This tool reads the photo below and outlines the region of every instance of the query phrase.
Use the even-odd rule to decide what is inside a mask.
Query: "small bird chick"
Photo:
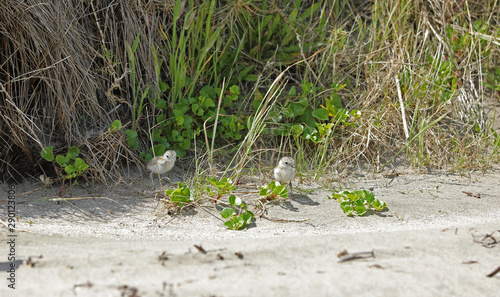
[[[289,157],[283,157],[279,162],[278,166],[274,169],[274,176],[276,180],[283,184],[289,182],[290,188],[291,189],[292,189],[292,185],[291,181],[295,178],[296,172],[293,159]]]
[[[169,171],[173,168],[176,160],[176,152],[172,150],[167,150],[162,156],[158,156],[151,159],[147,164],[147,169],[151,171],[150,177],[153,182],[153,174],[156,173],[160,175]]]

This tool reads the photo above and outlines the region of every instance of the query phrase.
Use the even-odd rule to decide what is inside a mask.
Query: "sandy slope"
[[[0,295],[5,296],[496,296],[500,287],[500,273],[490,278],[485,276],[500,266],[500,245],[483,246],[480,242],[487,233],[500,240],[500,222],[500,174],[496,172],[485,175],[478,174],[468,177],[445,174],[420,175],[404,174],[391,180],[380,175],[368,175],[350,179],[343,185],[348,188],[372,189],[378,199],[386,201],[389,207],[388,211],[363,217],[350,218],[345,216],[335,201],[325,198],[332,192],[318,189],[306,195],[295,195],[293,199],[268,206],[268,216],[277,219],[308,220],[304,222],[279,222],[258,218],[251,228],[241,231],[227,231],[219,219],[218,211],[208,203],[181,216],[171,217],[151,197],[146,198],[133,190],[142,191],[142,187],[119,188],[109,191],[95,189],[93,194],[106,198],[75,200],[61,203],[33,200],[57,194],[59,189],[44,189],[16,198],[17,208],[16,255],[25,259],[32,258],[34,267],[24,264],[16,269],[16,291],[7,288],[6,277],[2,278]],[[338,254],[344,250],[351,252],[374,251],[375,258],[338,263]],[[7,262],[8,246],[2,244],[0,262]],[[17,185],[16,194],[28,191],[35,185]],[[89,195],[84,191],[74,188],[73,197]],[[247,193],[243,199],[251,204],[255,196]],[[480,199],[466,195],[463,191],[480,194]],[[208,252],[204,255],[194,245],[202,246]],[[1,228],[2,238],[7,238],[7,228]]]

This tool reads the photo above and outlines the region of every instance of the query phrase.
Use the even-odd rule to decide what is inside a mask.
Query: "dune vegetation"
[[[183,168],[204,176],[221,176],[229,172],[238,174],[268,169],[282,156],[292,156],[301,175],[311,179],[328,178],[355,170],[382,171],[397,165],[455,171],[485,170],[498,161],[499,138],[484,110],[484,103],[498,104],[500,88],[499,50],[500,46],[500,5],[498,1],[378,0],[326,0],[312,1],[248,0],[208,1],[188,0],[146,1],[102,0],[76,1],[2,0],[0,4],[0,181],[38,179],[39,175],[81,177],[107,184],[118,180],[165,150],[175,150],[182,161]],[[53,162],[46,161],[51,154]]]

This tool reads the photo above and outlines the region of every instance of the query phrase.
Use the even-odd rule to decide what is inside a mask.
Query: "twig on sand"
[[[489,234],[485,234],[482,238],[478,240],[476,235],[472,234],[473,238],[473,242],[478,243],[487,248],[491,248],[495,247],[499,242],[500,244],[500,240],[497,240],[493,235],[498,232],[500,232],[500,230],[496,230]]]
[[[194,245],[194,246],[197,250],[203,254],[205,254],[208,252],[200,245]]]
[[[200,253],[205,254],[213,252],[221,252],[226,250],[226,248],[222,248],[218,249],[208,250],[204,248],[203,248],[201,244],[197,245],[195,244],[194,246]]]
[[[471,197],[473,197],[479,199],[481,198],[481,194],[477,193],[479,194],[474,194],[470,192],[464,191],[462,191],[462,192]]]
[[[494,271],[487,275],[487,277],[492,277],[496,275],[496,274],[500,272],[500,266],[498,267],[494,270]]]
[[[296,222],[300,223],[301,222],[305,222],[310,220],[309,218],[296,220],[289,219],[285,219],[273,218],[269,217],[265,214],[261,214],[260,217],[266,219],[270,221],[279,222]]]
[[[375,258],[374,251],[372,250],[373,251],[366,252],[348,253],[345,255],[341,256],[338,262],[340,263],[348,261],[356,260],[360,259]]]

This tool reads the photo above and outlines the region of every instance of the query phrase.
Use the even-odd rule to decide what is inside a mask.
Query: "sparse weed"
[[[121,121],[117,119],[118,120],[115,120],[111,125],[110,123],[109,131],[113,132],[121,130],[122,126],[122,125]]]
[[[333,192],[332,197],[328,196],[329,199],[336,199],[340,204],[341,209],[349,216],[353,216],[355,215],[362,216],[366,214],[368,210],[372,209],[376,211],[381,211],[388,207],[386,203],[375,198],[373,193],[371,191],[363,190],[357,190],[352,192],[348,191],[339,192],[337,193]]]
[[[130,129],[126,129],[128,130],[125,130],[127,144],[130,148],[137,149],[139,148],[139,144],[138,135],[136,131]],[[122,129],[122,124],[120,120],[115,120],[110,126],[109,131],[113,132],[118,131]]]
[[[261,200],[265,200],[270,201],[275,200],[280,198],[287,199],[288,197],[288,192],[286,186],[287,185],[281,185],[279,182],[275,181],[271,181],[268,185],[261,187],[259,187],[260,189],[259,195],[262,197]]]
[[[136,129],[144,107],[144,101],[148,94],[150,88],[149,84],[144,91],[143,89],[141,94],[140,96],[141,88],[142,80],[137,81],[136,72],[135,57],[135,53],[139,44],[140,38],[139,32],[136,37],[132,46],[126,44],[126,48],[129,60],[131,73],[132,85],[131,83],[132,91],[132,96],[133,100],[132,105],[132,130],[136,131]],[[139,94],[141,99],[139,101]]]
[[[79,176],[83,174],[86,169],[90,166],[84,162],[81,158],[78,158],[80,151],[76,146],[70,146],[66,155],[60,155],[54,156],[53,151],[53,146],[48,146],[41,150],[41,157],[50,162],[55,162],[59,165],[60,169],[55,168],[61,176],[65,179],[74,179]],[[74,183],[77,183],[75,179]]]
[[[223,177],[222,179],[218,180],[216,178],[212,177],[213,178],[206,178],[206,180],[212,185],[210,186],[206,186],[205,189],[208,194],[213,198],[215,202],[220,199],[223,195],[230,193],[232,191],[236,190],[237,188],[233,183],[228,177]]]
[[[483,84],[489,88],[498,92],[500,92],[500,68],[497,66],[495,66],[494,70],[491,71],[487,73],[487,81]]]
[[[165,194],[169,197],[170,201],[170,202],[174,203],[177,207],[182,208],[184,205],[184,203],[189,203],[194,201],[194,199],[191,192],[191,189],[181,182],[178,182],[178,186],[177,189],[167,189]]]
[[[195,134],[207,127],[206,132],[207,137],[212,138],[214,122],[216,120],[217,108],[216,104],[218,95],[223,91],[220,89],[216,89],[210,86],[205,86],[200,91],[199,97],[181,98],[174,104],[173,117],[168,118],[167,113],[169,109],[163,99],[159,99],[154,102],[157,109],[164,110],[156,118],[157,128],[153,130],[152,135],[154,146],[152,150],[159,151],[165,150],[170,147],[178,151],[180,156],[185,155],[186,151],[190,149]],[[234,102],[239,98],[239,88],[236,86],[231,86],[227,94],[222,97],[221,106],[219,110],[220,122],[216,135],[217,137],[230,141],[236,141],[242,138],[242,133],[245,128],[242,117],[235,115],[228,114],[228,110],[234,106]]]
[[[220,213],[223,218],[228,220],[223,224],[228,228],[234,230],[239,230],[245,228],[255,217],[253,213],[249,211],[247,205],[238,197],[232,194],[229,198],[229,202],[231,206],[223,209]]]

